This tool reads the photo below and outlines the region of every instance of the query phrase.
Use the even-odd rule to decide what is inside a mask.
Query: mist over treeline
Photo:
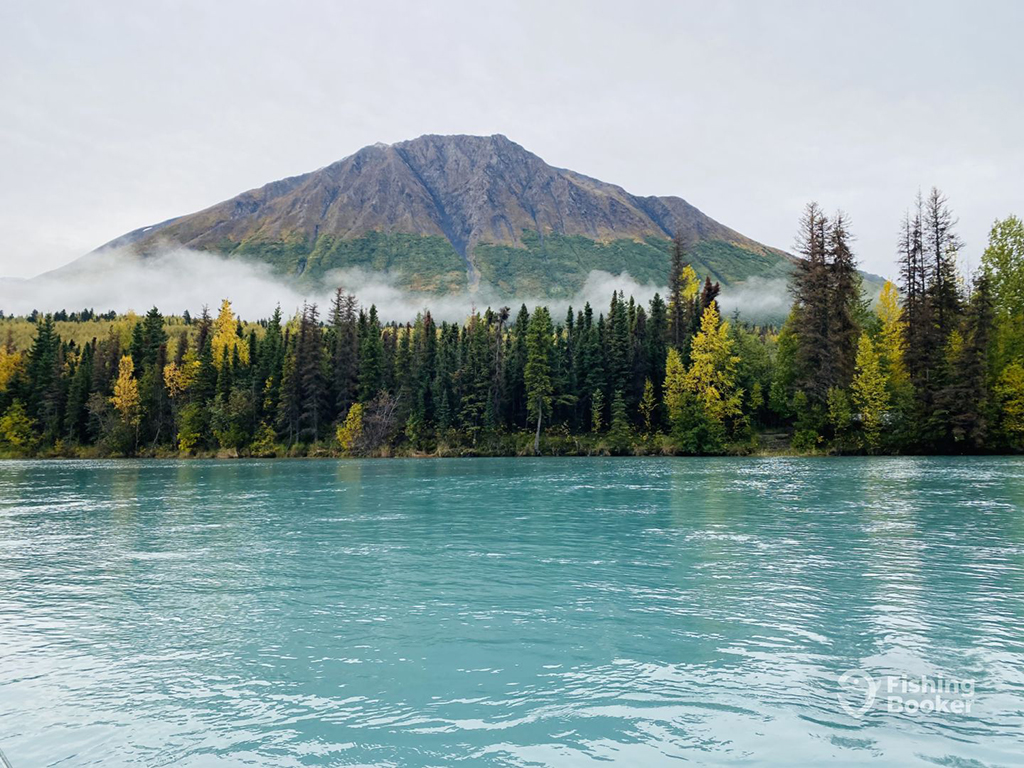
[[[438,305],[458,318],[442,319],[418,297],[410,319],[386,320],[366,283],[363,296],[340,287],[323,303],[304,299],[295,313],[276,306],[268,319],[244,323],[237,306],[225,298],[216,312],[169,318],[156,308],[95,322],[55,322],[52,314],[0,323],[10,333],[0,346],[0,454],[13,455],[95,456],[116,455],[311,455],[708,454],[779,450],[844,453],[967,453],[1024,450],[1024,223],[1012,216],[995,224],[979,270],[969,277],[958,272],[956,220],[941,192],[934,190],[908,210],[899,234],[900,285],[887,282],[873,307],[864,300],[848,217],[809,204],[798,227],[799,260],[788,287],[792,305],[781,327],[730,319],[718,284],[698,277],[677,237],[664,295],[653,286],[622,285],[626,277],[592,273],[576,305],[466,306],[447,296]],[[32,328],[25,344],[15,343],[13,330]]]
[[[656,292],[666,296],[666,285],[641,284],[626,273],[616,275],[596,269],[590,272],[582,288],[572,296],[557,300],[528,296],[507,297],[484,283],[478,291],[452,294],[428,294],[397,288],[395,275],[356,268],[333,271],[315,285],[277,274],[265,264],[184,248],[172,248],[144,258],[122,249],[93,254],[64,268],[29,280],[0,280],[0,308],[7,316],[79,311],[85,307],[97,312],[143,312],[156,305],[168,313],[198,315],[204,306],[216,306],[227,296],[241,317],[251,320],[269,317],[279,304],[287,316],[300,310],[304,303],[328,305],[337,287],[356,295],[364,306],[376,305],[382,321],[410,322],[427,307],[437,320],[460,321],[476,309],[526,304],[530,308],[545,304],[558,315],[570,308],[604,304],[614,290],[647,304]],[[791,301],[785,280],[754,279],[726,291],[720,299],[725,312],[738,308],[749,319],[756,321],[784,318]]]

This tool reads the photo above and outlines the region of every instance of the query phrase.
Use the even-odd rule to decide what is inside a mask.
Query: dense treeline
[[[782,450],[874,453],[1018,451],[1024,447],[1024,224],[1014,216],[995,224],[981,267],[968,285],[958,271],[956,223],[942,195],[935,189],[905,217],[899,240],[901,286],[887,283],[873,308],[863,299],[847,219],[809,205],[799,227],[800,262],[792,279],[793,308],[781,330],[721,318],[717,283],[699,281],[678,239],[674,244],[667,294],[642,305],[615,293],[605,311],[587,306],[556,320],[546,307],[475,311],[462,324],[436,323],[428,311],[409,324],[382,323],[376,311],[339,289],[324,319],[314,304],[286,321],[279,310],[259,324],[243,325],[225,299],[218,313],[169,323],[156,309],[84,344],[60,339],[52,315],[33,317],[37,330],[29,348],[0,345],[0,451],[5,455],[306,455],[658,453],[689,454]],[[58,313],[61,321],[90,322],[96,315]]]

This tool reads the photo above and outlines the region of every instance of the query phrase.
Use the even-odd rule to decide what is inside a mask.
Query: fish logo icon
[[[874,704],[878,691],[878,684],[870,673],[863,670],[855,669],[844,672],[838,679],[840,690],[837,696],[839,703],[847,714],[855,718],[861,718]]]

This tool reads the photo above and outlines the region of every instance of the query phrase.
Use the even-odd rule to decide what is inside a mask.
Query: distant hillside
[[[579,290],[591,269],[628,273],[641,282],[666,282],[671,236],[679,231],[688,245],[690,262],[702,274],[729,285],[757,276],[766,278],[786,276],[792,266],[792,256],[761,244],[713,220],[679,197],[637,197],[618,187],[569,170],[555,168],[503,136],[428,136],[391,145],[375,144],[320,170],[268,184],[201,211],[131,232],[100,248],[129,247],[144,257],[167,245],[178,245],[267,262],[281,273],[317,282],[333,269],[352,267],[393,273],[401,287],[442,294],[490,283],[502,295],[567,296]]]

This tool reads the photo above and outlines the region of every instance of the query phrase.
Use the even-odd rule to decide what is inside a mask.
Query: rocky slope
[[[355,267],[391,273],[402,286],[422,291],[447,292],[489,284],[503,294],[568,295],[577,290],[592,269],[628,273],[642,282],[666,282],[670,236],[681,232],[697,270],[729,285],[755,276],[772,277],[787,274],[792,259],[781,251],[766,247],[711,219],[679,197],[637,197],[615,185],[552,166],[504,136],[427,136],[391,145],[375,144],[318,171],[270,183],[204,210],[129,233],[100,248],[128,248],[145,257],[167,246],[183,246],[269,262],[282,273],[320,281],[333,269]]]

